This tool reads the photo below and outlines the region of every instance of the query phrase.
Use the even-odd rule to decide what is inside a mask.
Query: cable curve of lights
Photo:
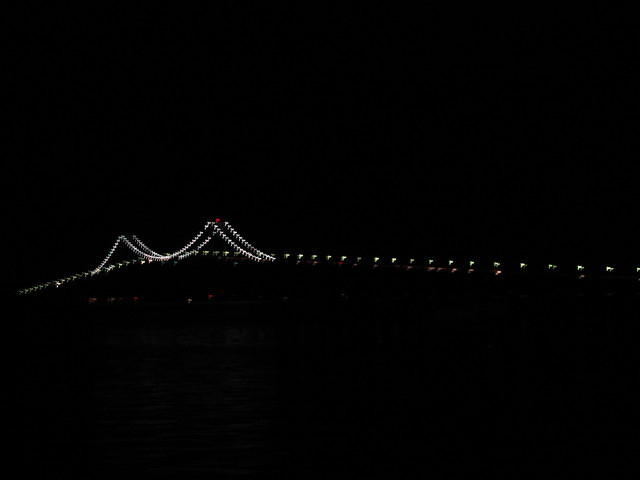
[[[144,243],[140,238],[135,235],[131,235],[133,242],[137,244],[140,250],[141,250],[155,259],[162,260],[168,260],[179,256],[193,245],[206,231],[210,226],[210,222],[208,222],[202,230],[186,245],[182,248],[175,252],[171,254],[166,254],[164,255],[153,250]]]
[[[257,256],[246,250],[241,247],[232,240],[215,224],[213,224],[214,232],[219,235],[229,246],[239,251],[248,257],[258,262],[264,261],[265,259]]]
[[[162,256],[162,254],[157,252],[156,252],[150,248],[138,237],[134,234],[133,235],[132,233],[131,238],[138,246],[140,248],[149,254],[158,256]]]
[[[207,243],[213,239],[213,236],[209,236],[202,242],[192,250],[189,251],[178,256],[177,259],[180,260],[187,258],[194,255],[200,251]]]
[[[129,249],[138,255],[145,258],[149,260],[153,260],[166,261],[175,258],[179,256],[186,251],[202,236],[203,232],[200,232],[197,236],[186,245],[177,251],[167,255],[151,255],[139,248],[132,242],[124,236],[122,238],[123,241]]]
[[[250,244],[241,236],[226,221],[225,224],[231,233],[245,248],[243,248],[226,235],[222,229],[214,222],[206,222],[202,230],[185,245],[173,253],[161,254],[151,249],[136,235],[131,235],[131,239],[124,235],[119,235],[103,260],[92,270],[71,275],[61,279],[45,282],[32,287],[18,290],[19,295],[31,293],[53,286],[58,287],[70,281],[95,275],[102,272],[108,272],[133,263],[141,263],[157,261],[165,262],[172,259],[181,260],[195,255],[217,235],[221,237],[227,244],[253,261],[260,262],[267,260],[275,261],[275,257],[265,254]],[[138,256],[138,260],[128,260],[114,264],[107,265],[109,261],[122,243]],[[214,230],[206,238],[194,247],[193,246],[209,229]]]
[[[250,251],[251,251],[256,255],[265,259],[273,261],[276,258],[263,252],[256,248],[243,238],[226,220],[223,224],[231,234],[233,238]]]
[[[122,236],[119,236],[107,255],[106,256],[96,269],[93,270],[93,272],[97,272],[101,270],[106,264],[109,260],[122,240]]]
[[[170,254],[162,255],[153,251],[148,247],[144,246],[139,248],[130,240],[126,236],[122,235],[121,238],[130,249],[135,253],[150,260],[157,260],[166,261],[177,257],[189,249],[205,232],[207,227],[206,227],[201,231],[191,240],[184,246],[178,250]],[[147,253],[148,250],[154,253]]]

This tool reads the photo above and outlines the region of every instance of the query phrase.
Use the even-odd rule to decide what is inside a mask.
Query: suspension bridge
[[[161,253],[151,248],[136,235],[119,235],[103,259],[94,268],[18,290],[17,294],[22,296],[35,294],[44,290],[60,288],[81,280],[92,278],[133,265],[169,262],[176,263],[198,255],[216,257],[254,263],[276,263],[284,265],[327,265],[346,268],[364,268],[388,270],[437,272],[455,274],[486,274],[497,277],[515,275],[522,276],[537,274],[581,279],[597,278],[640,281],[640,266],[598,265],[567,264],[472,258],[418,258],[339,255],[307,253],[265,253],[247,240],[228,222],[217,218],[206,222],[200,231],[185,245],[171,253]],[[113,261],[114,256],[120,248],[125,248],[135,256],[131,260]],[[208,250],[215,239],[220,239],[229,250]]]

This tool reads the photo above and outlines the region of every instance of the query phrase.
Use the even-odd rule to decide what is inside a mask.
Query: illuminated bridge
[[[120,235],[102,260],[93,269],[35,285],[18,291],[21,296],[34,294],[46,290],[55,289],[85,280],[99,278],[109,272],[130,268],[136,265],[144,265],[169,263],[174,265],[193,256],[213,258],[233,265],[244,264],[270,264],[270,274],[274,273],[273,267],[296,266],[300,268],[317,267],[321,270],[329,267],[343,271],[374,272],[387,272],[393,274],[397,272],[429,272],[439,274],[448,274],[455,277],[512,278],[520,279],[534,277],[552,282],[558,279],[585,281],[595,280],[600,281],[624,282],[636,286],[640,277],[640,266],[632,265],[623,266],[619,265],[565,264],[492,259],[488,258],[396,257],[358,256],[292,252],[266,253],[249,242],[229,223],[217,218],[212,221],[207,221],[199,232],[185,245],[171,253],[160,253],[150,247],[136,235]],[[118,261],[112,260],[120,247],[124,247],[135,256],[131,259]],[[221,240],[225,249],[215,249],[214,240]]]

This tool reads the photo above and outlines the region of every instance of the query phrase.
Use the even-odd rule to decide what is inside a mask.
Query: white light
[[[275,260],[275,256],[267,254],[259,250],[252,245],[247,241],[227,222],[223,222],[224,227],[229,231],[232,237],[246,247],[249,252],[252,252],[253,257],[256,257],[261,259],[273,261]]]

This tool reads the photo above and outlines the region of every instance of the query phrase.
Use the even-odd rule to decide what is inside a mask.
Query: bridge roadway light
[[[300,259],[298,260],[302,259],[304,255],[302,254],[298,254],[297,257],[297,259]]]
[[[522,262],[520,264],[520,269],[525,269],[527,266],[527,264]]]
[[[470,260],[469,262],[469,266],[472,267],[474,264],[475,266],[475,262],[474,260]]]
[[[378,257],[374,257],[373,259],[374,263],[377,263],[378,262],[380,258]]]
[[[286,259],[291,255],[288,253],[286,253],[282,256]]]
[[[606,266],[605,269],[606,272],[610,272],[614,271],[614,267],[608,266]]]
[[[415,263],[415,259],[414,258],[410,258],[409,260],[409,264],[411,264]]]
[[[317,259],[317,255],[313,254],[310,258],[313,260],[316,260]]]
[[[553,264],[548,264],[547,267],[549,270],[555,270],[557,269],[557,265]]]
[[[640,273],[640,267],[636,267],[636,273]]]
[[[356,260],[357,264],[358,262],[359,264],[362,259],[362,257],[357,257]]]
[[[584,271],[585,267],[581,265],[577,265],[576,269],[578,270],[576,271]]]
[[[397,258],[393,257],[392,256],[391,261],[392,265],[394,263],[397,261]]]
[[[494,269],[495,268],[501,267],[500,266],[500,262],[493,262]]]
[[[332,258],[332,255],[327,255],[326,258],[327,262],[328,261]]]
[[[347,256],[342,256],[340,257],[341,261],[342,261],[344,262],[347,258]]]
[[[431,265],[434,263],[434,259],[429,258],[428,260],[428,264]]]

